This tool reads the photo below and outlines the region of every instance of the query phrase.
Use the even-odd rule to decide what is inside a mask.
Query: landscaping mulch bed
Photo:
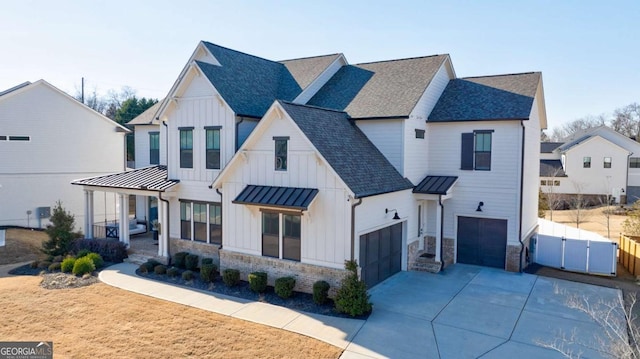
[[[153,272],[144,273],[137,269],[136,274],[142,277],[187,288],[194,289],[241,298],[249,300],[262,302],[280,306],[299,311],[330,316],[346,318],[367,319],[369,314],[361,316],[353,317],[347,314],[340,313],[335,310],[333,301],[330,298],[324,305],[319,305],[314,302],[311,294],[296,292],[290,297],[286,299],[279,297],[274,291],[274,287],[268,286],[264,293],[256,293],[251,290],[248,282],[242,281],[237,285],[233,287],[229,287],[222,281],[222,277],[218,275],[212,283],[206,283],[199,279],[199,273],[194,271],[195,279],[188,281],[183,280],[179,274],[177,277],[170,277],[166,274],[160,275]]]
[[[90,275],[78,276],[68,273],[63,273],[59,271],[49,271],[48,269],[34,268],[29,264],[24,265],[13,269],[8,272],[9,274],[16,275],[43,276],[43,279],[40,286],[46,289],[58,289],[77,288],[86,286],[100,282],[96,274],[103,269],[116,263],[105,262],[103,266],[95,271]]]

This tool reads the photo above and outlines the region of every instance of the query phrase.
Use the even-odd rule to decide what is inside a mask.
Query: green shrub
[[[72,273],[77,276],[82,275],[93,272],[96,268],[93,262],[90,258],[87,257],[77,258],[76,260],[73,267]]]
[[[124,259],[128,257],[126,245],[116,239],[77,239],[73,245],[73,249],[76,253],[84,249],[97,253],[106,261],[116,263],[121,263]]]
[[[179,268],[184,269],[185,267],[185,260],[187,255],[189,255],[189,253],[185,252],[179,252],[175,254],[173,258],[174,262],[174,265]]]
[[[157,274],[162,275],[166,273],[167,272],[167,268],[165,265],[159,264],[154,267],[154,272]]]
[[[91,253],[91,251],[87,249],[82,249],[75,255],[76,259],[84,257],[90,253]]]
[[[257,293],[261,293],[264,292],[267,286],[267,272],[253,272],[248,275],[249,286],[251,290]]]
[[[313,286],[313,300],[316,304],[320,305],[325,304],[328,298],[328,292],[330,288],[330,286],[328,282],[321,280],[320,281],[316,281]]]
[[[30,265],[31,268],[38,268],[39,261],[37,260],[35,260],[31,262]]]
[[[48,269],[48,267],[53,263],[49,261],[42,261],[38,263],[38,268],[43,269]]]
[[[98,268],[102,267],[104,265],[104,261],[102,257],[97,253],[93,252],[89,253],[84,257],[91,259],[94,264],[95,267]]]
[[[52,272],[57,271],[61,269],[61,263],[59,262],[55,262],[50,265],[49,264],[48,270]]]
[[[296,283],[295,277],[282,277],[276,279],[274,289],[276,294],[280,297],[285,299],[290,297],[293,293],[294,288]]]
[[[217,271],[217,266],[211,263],[206,263],[208,264],[202,264],[200,270],[200,276],[203,281],[208,283],[214,281]]]
[[[225,269],[223,272],[223,281],[228,287],[232,287],[238,284],[240,280],[240,273],[238,270],[234,269]]]
[[[140,264],[138,269],[140,273],[148,273],[149,271],[149,269],[147,263],[144,263]]]
[[[147,259],[147,261],[148,264],[149,262],[152,267],[152,268],[156,268],[154,267],[161,264],[163,263],[161,263],[155,259],[151,258]]]
[[[199,256],[194,254],[188,254],[185,258],[185,269],[193,271],[197,270],[199,261]]]
[[[154,261],[148,261],[140,265],[140,268],[143,273],[153,272],[156,265],[160,264]],[[143,267],[146,269],[142,270],[142,268]]]
[[[186,281],[189,281],[194,279],[194,272],[190,271],[191,270],[187,270],[182,273],[182,279]]]
[[[366,285],[363,281],[358,278],[357,271],[357,261],[345,261],[345,267],[350,273],[342,280],[341,285],[337,292],[335,300],[335,307],[338,312],[345,313],[354,316],[362,315],[371,311],[372,307],[369,301],[370,296],[368,295]]]
[[[66,257],[61,263],[61,271],[65,273],[73,272],[71,271],[73,270],[75,263],[76,259],[73,257]]]
[[[201,263],[201,265],[209,264],[213,264],[213,258],[202,258]]]
[[[179,274],[179,269],[175,267],[170,267],[172,268],[168,268],[166,274],[170,277],[177,277]]]

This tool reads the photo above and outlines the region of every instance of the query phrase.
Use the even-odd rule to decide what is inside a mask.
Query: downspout
[[[633,152],[632,152],[628,154],[627,159],[626,173],[625,184],[625,189],[624,187],[625,193],[625,204],[629,203],[628,202],[628,190],[629,184],[628,186],[629,171],[629,167],[630,159],[633,154]],[[621,206],[622,205],[622,201],[620,201]],[[609,191],[611,190],[609,187]]]
[[[445,262],[443,256],[443,245],[444,235],[443,237],[444,229],[443,231],[444,225],[444,207],[442,201],[442,195],[438,195],[438,203],[440,207],[441,212],[440,225],[440,242],[441,240],[440,249],[440,257],[441,263],[440,270],[441,272],[444,268],[444,264]]]
[[[521,160],[520,164],[521,168],[520,179],[520,197],[519,220],[519,230],[518,239],[521,246],[519,258],[519,272],[522,273],[523,269],[522,263],[524,250],[525,248],[524,243],[522,240],[522,226],[523,206],[524,208],[523,200],[524,170],[525,148],[525,129],[524,122],[525,121],[521,120],[522,133],[521,144]]]
[[[158,199],[165,203],[166,203],[167,213],[166,212],[167,224],[167,252],[169,255],[168,264],[171,264],[170,243],[170,202],[162,197],[162,192],[158,192]],[[165,157],[166,161],[165,164],[167,168],[167,180],[168,178],[168,158],[169,150],[168,145],[169,147],[168,134],[168,126],[164,120],[162,123],[165,128],[165,136],[166,140],[165,145],[166,146],[165,153]],[[159,116],[155,118],[159,121]]]
[[[167,240],[167,253],[169,254],[168,263],[169,264],[171,264],[170,243],[170,208],[169,201],[163,198],[162,197],[162,192],[158,192],[158,199],[165,203],[166,203],[166,207],[167,211],[166,215],[167,221],[167,234],[166,232]]]
[[[239,149],[238,140],[239,138],[238,133],[239,126],[243,121],[244,123],[244,117],[238,117],[241,119],[235,123],[235,136],[234,143],[235,141],[234,147],[235,145],[234,153]]]
[[[162,121],[162,123],[165,128],[165,136],[166,140],[165,142],[166,146],[165,155],[165,163],[167,167],[167,174],[168,172],[168,162],[169,146],[169,142],[168,135],[169,131],[168,130],[168,126],[166,123],[166,121]],[[157,118],[156,116],[156,120],[159,120],[158,116]]]
[[[355,207],[359,206],[362,202],[362,198],[359,198],[357,203],[354,202],[351,207],[351,257],[351,261],[354,261],[355,257],[354,253],[355,249]]]
[[[223,214],[222,210],[223,202],[222,198],[223,196],[221,191],[219,190],[221,189],[215,188],[216,192],[220,195],[221,209],[221,223],[222,225],[222,220]],[[221,225],[221,244],[219,248],[220,249],[224,248],[223,247],[223,240],[222,242],[223,236],[224,227],[225,226]]]

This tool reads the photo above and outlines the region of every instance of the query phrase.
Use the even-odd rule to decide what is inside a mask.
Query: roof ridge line
[[[383,60],[379,61],[365,62],[361,63],[353,64],[353,66],[362,65],[372,64],[377,63],[392,62],[410,60],[421,59],[434,57],[447,56],[451,56],[448,54],[436,54],[432,55],[420,56],[404,58],[396,59]]]
[[[333,56],[340,55],[344,56],[344,54],[342,53],[334,53],[332,54],[320,55],[303,57],[297,58],[288,59],[276,61],[277,62],[281,63],[291,61],[302,60],[316,58]]]
[[[256,58],[262,60],[270,62],[276,64],[283,65],[283,64],[277,61],[272,60],[261,57],[257,55],[250,54],[245,52],[233,49],[210,42],[205,40],[200,40],[204,43],[208,44],[227,50],[244,55]]]
[[[541,72],[539,71],[531,71],[527,72],[514,73],[500,74],[489,75],[479,76],[475,76],[461,77],[457,79],[464,79],[483,78],[494,77],[511,76],[518,75],[537,74],[541,74]]]

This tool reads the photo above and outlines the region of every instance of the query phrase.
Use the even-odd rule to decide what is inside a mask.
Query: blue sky
[[[640,23],[640,1],[564,1],[552,0],[530,1],[300,1],[67,1],[21,1],[3,2],[0,18],[0,89],[5,89],[22,82],[43,79],[68,92],[75,93],[84,75],[88,91],[96,88],[99,93],[127,85],[137,90],[139,96],[161,98],[166,94],[199,41],[204,40],[269,59],[278,60],[341,52],[352,63],[449,53],[458,77],[534,71],[542,71],[550,128],[587,115],[598,115],[633,102],[640,102]]]

